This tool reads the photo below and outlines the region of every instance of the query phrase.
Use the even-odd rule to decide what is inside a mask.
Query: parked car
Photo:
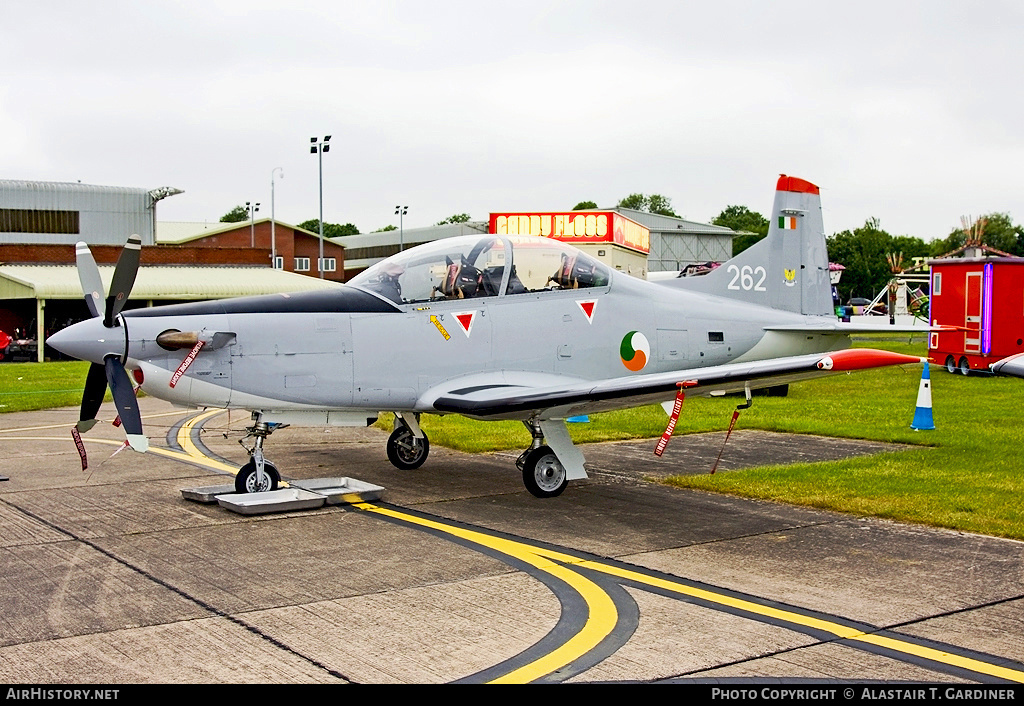
[[[5,361],[10,360],[10,348],[13,338],[5,332],[0,329],[0,361]]]
[[[865,315],[870,313],[875,314],[887,314],[887,305],[883,302],[878,302],[869,310],[868,308],[871,304],[872,300],[861,297],[854,297],[849,300],[848,305],[853,308],[853,315]]]
[[[3,359],[4,361],[25,362],[32,362],[37,360],[38,342],[34,339],[22,339],[14,338],[9,342]]]

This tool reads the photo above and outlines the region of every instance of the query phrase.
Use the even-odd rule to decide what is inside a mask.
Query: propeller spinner
[[[131,235],[122,250],[116,265],[109,292],[101,311],[102,283],[97,265],[87,244],[83,242],[76,243],[76,260],[86,305],[93,318],[58,332],[48,339],[48,344],[69,355],[92,362],[87,376],[80,412],[80,419],[76,426],[77,432],[85,432],[93,427],[107,387],[110,389],[130,446],[137,451],[147,451],[148,439],[144,436],[140,413],[133,386],[124,366],[127,356],[127,335],[110,336],[110,330],[125,328],[126,324],[119,315],[127,301],[136,278],[140,261],[141,239],[136,235]]]

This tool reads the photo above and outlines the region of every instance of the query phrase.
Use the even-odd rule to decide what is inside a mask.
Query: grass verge
[[[39,363],[0,363],[0,413],[28,411],[81,404],[83,390],[90,363],[81,361]],[[109,390],[106,399],[110,399]]]

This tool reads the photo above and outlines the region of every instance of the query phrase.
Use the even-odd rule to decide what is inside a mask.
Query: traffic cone
[[[935,430],[933,420],[929,368],[929,364],[925,361],[923,369],[922,378],[920,383],[916,409],[911,428],[915,430]]]

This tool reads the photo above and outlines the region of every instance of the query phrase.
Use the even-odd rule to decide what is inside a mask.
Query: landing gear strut
[[[244,493],[265,492],[275,490],[278,486],[280,479],[280,475],[275,465],[264,458],[263,447],[265,439],[277,429],[287,425],[262,421],[262,414],[257,411],[252,412],[253,426],[246,428],[247,436],[238,441],[248,452],[251,458],[246,464],[241,467],[235,478],[235,489],[237,493]],[[252,447],[246,446],[245,441],[250,438],[255,438]]]
[[[531,447],[521,454],[516,463],[522,474],[524,484],[529,492],[539,498],[556,497],[564,491],[568,483],[566,470],[552,449],[543,443],[544,436],[540,426],[536,421],[524,421],[524,425],[530,430],[532,437]]]

